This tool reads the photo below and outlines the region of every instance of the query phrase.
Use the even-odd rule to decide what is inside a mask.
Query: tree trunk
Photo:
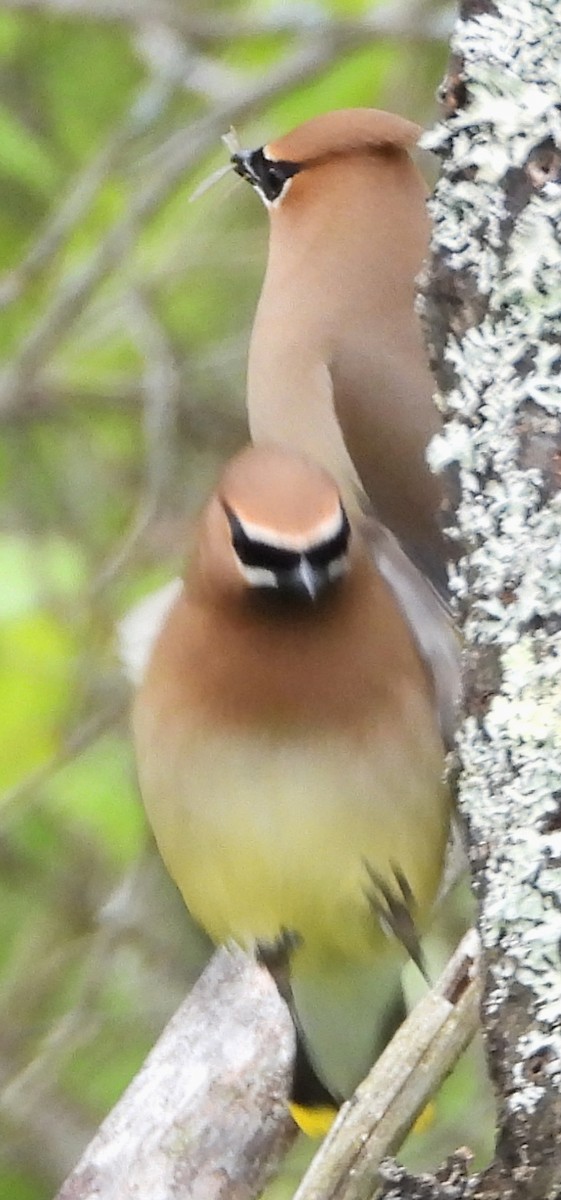
[[[561,27],[557,0],[465,0],[453,39],[450,71],[443,88],[445,121],[424,141],[442,157],[443,169],[431,207],[435,225],[432,262],[424,284],[423,312],[434,370],[443,398],[445,431],[432,448],[433,465],[459,476],[459,504],[451,497],[446,522],[465,553],[452,577],[456,610],[466,644],[466,716],[459,739],[459,805],[467,827],[485,965],[483,1012],[490,1072],[500,1105],[496,1161],[468,1194],[552,1200],[561,1192],[561,776],[561,503],[559,494],[561,438]]]

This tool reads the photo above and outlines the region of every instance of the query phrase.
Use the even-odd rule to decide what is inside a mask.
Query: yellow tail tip
[[[288,1107],[293,1119],[303,1133],[310,1138],[320,1138],[327,1134],[337,1114],[337,1110],[334,1106],[326,1105],[321,1105],[310,1107],[298,1104],[294,1102],[289,1102]]]
[[[429,1130],[434,1122],[436,1115],[436,1107],[433,1101],[429,1101],[419,1115],[412,1127],[412,1132],[416,1134],[423,1134]]]
[[[338,1111],[335,1107],[330,1105],[306,1106],[293,1102],[289,1102],[288,1107],[294,1121],[302,1132],[309,1138],[317,1139],[325,1136],[330,1130]],[[413,1133],[422,1135],[429,1130],[434,1122],[437,1108],[433,1102],[429,1101],[416,1120],[412,1128]]]

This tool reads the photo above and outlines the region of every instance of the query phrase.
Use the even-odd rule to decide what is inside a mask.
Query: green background
[[[234,122],[243,145],[256,146],[318,111],[355,104],[391,108],[430,126],[436,115],[434,95],[445,65],[448,10],[433,6],[368,8],[359,1],[218,4],[121,0],[64,5],[0,2],[0,280],[2,371],[0,381],[0,731],[0,1200],[44,1200],[51,1197],[100,1121],[128,1082],[208,955],[154,853],[138,797],[128,731],[129,692],[116,656],[116,624],[135,601],[179,568],[189,525],[222,462],[246,437],[243,392],[248,333],[263,271],[267,229],[265,212],[248,187],[230,175],[192,204],[189,199],[199,181],[226,160],[219,136]],[[482,1159],[489,1153],[494,1120],[479,1053],[471,1052],[442,1091],[431,1129],[409,1139],[408,1162],[432,1166],[458,1144],[469,1143]],[[465,893],[451,900],[431,943],[435,969],[468,920]],[[286,1197],[309,1148],[298,1146],[271,1196]],[[376,37],[370,28],[385,14],[403,25],[400,36]]]

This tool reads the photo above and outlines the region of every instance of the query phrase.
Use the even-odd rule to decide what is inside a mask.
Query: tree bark
[[[463,552],[452,579],[457,613],[466,645],[466,717],[459,736],[459,805],[467,826],[485,964],[483,1011],[489,1067],[500,1105],[496,1162],[468,1191],[474,1196],[543,1200],[561,1195],[561,870],[561,644],[560,623],[561,507],[559,492],[561,452],[561,25],[556,0],[464,0],[452,43],[453,57],[443,91],[445,120],[425,141],[444,161],[432,206],[435,229],[432,262],[424,284],[423,312],[434,370],[441,393],[446,428],[431,449],[433,464],[459,479],[460,503],[454,501],[452,483],[446,522]],[[419,1194],[405,1189],[396,1194],[407,1197]]]

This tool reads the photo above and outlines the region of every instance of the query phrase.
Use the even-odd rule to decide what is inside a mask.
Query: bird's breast
[[[421,924],[437,890],[447,834],[447,803],[441,781],[441,754],[437,744],[409,745],[409,731],[387,731],[381,740],[336,735],[296,737],[265,729],[248,735],[239,730],[212,732],[206,725],[173,719],[159,725],[152,711],[137,711],[137,742],[144,747],[140,759],[141,784],[148,812],[162,854],[192,913],[217,943],[232,938],[244,945],[276,939],[284,928],[300,935],[312,961],[338,955],[366,961],[379,950],[384,935],[369,901],[369,866],[394,888],[396,867],[403,873],[415,897]]]

